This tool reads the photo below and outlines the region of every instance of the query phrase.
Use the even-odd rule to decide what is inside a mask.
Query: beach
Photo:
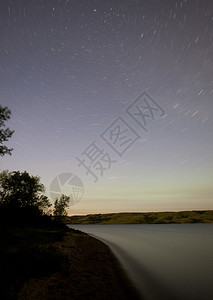
[[[25,283],[19,292],[18,299],[32,300],[36,299],[101,299],[141,299],[141,298],[126,275],[117,259],[113,254],[107,245],[96,239],[84,233],[76,231],[67,232],[62,241],[54,243],[54,246],[61,252],[68,257],[68,267],[58,273],[51,274],[50,276],[42,278],[33,278]]]

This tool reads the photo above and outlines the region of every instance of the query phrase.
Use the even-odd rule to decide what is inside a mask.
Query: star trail
[[[1,170],[26,170],[34,175],[39,175],[49,194],[49,187],[55,176],[64,173],[75,173],[84,183],[84,195],[80,202],[70,208],[71,214],[125,211],[147,211],[201,209],[212,209],[213,141],[213,62],[213,10],[212,1],[208,0],[163,1],[155,0],[96,1],[46,0],[18,1],[10,0],[0,3],[0,104],[11,108],[12,116],[8,124],[16,132],[8,145],[14,148],[12,156],[2,158],[0,164]],[[76,160],[94,141],[102,151],[116,161],[101,175],[95,184],[91,174],[86,173]],[[128,108],[145,91],[165,113],[149,122],[147,131],[127,113]],[[103,138],[103,133],[119,118],[140,138],[120,155]]]

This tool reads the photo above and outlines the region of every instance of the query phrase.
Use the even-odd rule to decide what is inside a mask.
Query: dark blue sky
[[[1,160],[1,169],[18,170],[26,170],[35,175],[39,175],[49,191],[49,185],[55,176],[68,172],[77,174],[84,183],[85,190],[83,199],[70,210],[75,213],[121,211],[196,209],[212,209],[213,141],[213,62],[213,8],[211,0],[159,1],[155,0],[139,1],[81,1],[28,0],[18,1],[11,0],[1,3],[0,18],[0,102],[12,110],[12,118],[8,124],[16,133],[9,144],[14,148],[12,157],[6,157]],[[129,147],[121,157],[99,136],[120,116],[141,138]],[[95,183],[91,174],[86,175],[86,170],[76,160],[93,141],[103,150],[111,155],[116,161]],[[137,99],[145,90],[166,113],[162,118],[149,118],[148,131],[143,130],[126,112],[127,107]]]

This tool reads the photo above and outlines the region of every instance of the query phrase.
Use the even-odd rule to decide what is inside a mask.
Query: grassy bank
[[[138,213],[121,213],[99,214],[93,214],[81,216],[74,216],[65,218],[66,223],[75,224],[160,224],[183,223],[213,223],[213,210],[208,210],[206,211],[191,211],[169,212],[160,212]]]

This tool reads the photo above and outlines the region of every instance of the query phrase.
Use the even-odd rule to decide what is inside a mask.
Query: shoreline
[[[69,268],[66,272],[56,273],[46,278],[32,279],[25,283],[21,290],[20,290],[18,299],[32,300],[43,299],[47,300],[50,299],[94,299],[102,300],[109,299],[142,299],[142,297],[130,279],[121,265],[118,259],[114,254],[108,245],[98,239],[80,231],[75,231],[71,230],[66,233],[62,241],[54,243],[54,246],[61,252],[68,257]]]

